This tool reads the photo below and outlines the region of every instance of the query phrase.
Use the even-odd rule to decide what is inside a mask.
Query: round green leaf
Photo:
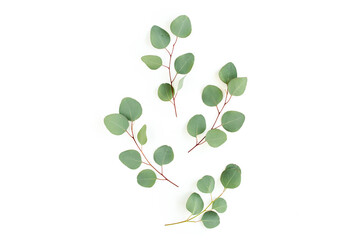
[[[220,179],[221,182],[224,187],[227,188],[233,189],[238,187],[240,185],[241,181],[241,171],[240,167],[235,164],[228,164],[225,169],[222,173]]]
[[[223,94],[221,90],[217,87],[212,85],[209,85],[205,87],[202,93],[202,99],[205,105],[210,106],[217,106],[221,101],[223,97]]]
[[[155,25],[151,28],[150,37],[151,43],[155,48],[160,49],[166,48],[169,45],[170,41],[170,35],[163,29]]]
[[[137,138],[139,142],[141,145],[145,145],[147,141],[146,129],[147,129],[146,125],[143,125],[141,129],[139,131],[137,135]]]
[[[153,157],[154,157],[154,161],[161,166],[167,164],[168,164],[173,161],[174,157],[174,153],[171,147],[166,145],[164,145],[155,150]]]
[[[169,101],[173,98],[174,88],[168,83],[164,83],[160,85],[158,89],[158,94],[159,98],[163,101]]]
[[[216,210],[217,212],[221,213],[225,212],[227,208],[227,204],[225,200],[226,199],[220,198],[219,198],[215,200],[212,205],[212,209]]]
[[[155,70],[162,66],[162,60],[159,56],[151,55],[145,55],[147,56],[143,56],[141,59],[150,69]]]
[[[192,29],[190,20],[186,15],[182,15],[173,20],[170,26],[171,32],[176,36],[181,37],[179,38],[184,38],[188,37],[191,33]]]
[[[107,115],[104,119],[104,123],[106,127],[112,134],[117,135],[121,135],[126,131],[129,126],[129,124],[128,119],[124,116],[120,114],[109,114],[111,115]]]
[[[221,119],[221,122],[224,129],[230,132],[235,132],[239,130],[242,126],[245,120],[245,116],[241,112],[233,111],[226,111],[228,112],[224,113]]]
[[[124,98],[121,102],[119,110],[120,114],[124,115],[129,121],[134,121],[138,119],[141,116],[142,112],[142,108],[139,102],[134,99],[127,97],[128,98]]]
[[[199,194],[194,192],[194,193],[191,194],[186,203],[186,207],[188,211],[192,213],[194,215],[198,214],[203,210],[204,204],[204,203],[200,195]]]
[[[243,94],[245,90],[247,83],[247,79],[246,77],[242,77],[240,78],[236,78],[231,80],[228,85],[229,93],[234,96],[239,96]]]
[[[207,141],[210,146],[215,148],[221,146],[227,139],[226,133],[218,129],[212,129],[207,132],[205,140]]]
[[[137,179],[138,184],[144,187],[150,188],[151,187],[154,185],[157,179],[156,175],[153,170],[148,169],[144,169],[146,170],[143,170],[138,174]]]
[[[227,84],[233,79],[237,77],[237,72],[236,68],[232,62],[230,62],[223,66],[219,72],[219,76],[222,81]]]
[[[189,121],[187,125],[187,130],[190,135],[194,137],[202,133],[206,130],[206,122],[204,116],[200,114],[193,116]]]
[[[208,211],[204,213],[201,220],[206,228],[214,228],[220,224],[220,219],[217,213],[213,211]]]
[[[132,169],[137,169],[141,164],[142,163],[140,154],[138,151],[134,150],[128,150],[121,153],[120,152],[119,158],[121,162],[129,168]]]
[[[214,189],[215,185],[215,181],[213,177],[208,175],[205,175],[204,177],[200,179],[197,183],[197,186],[200,191],[204,193],[211,193]]]
[[[174,65],[176,72],[180,74],[186,74],[190,72],[193,66],[194,62],[194,55],[191,53],[186,53],[176,58]]]
[[[186,76],[183,76],[179,81],[178,83],[177,92],[181,89],[182,89],[184,80]]]

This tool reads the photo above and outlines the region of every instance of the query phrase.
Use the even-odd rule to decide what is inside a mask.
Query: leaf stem
[[[178,74],[177,72],[174,77],[175,78],[172,78],[171,69],[172,56],[173,56],[175,46],[178,40],[178,37],[176,37],[176,39],[172,47],[172,51],[171,52],[166,48],[165,48],[169,55],[169,66],[164,66],[168,68],[169,75],[169,79],[172,90],[173,88],[173,83],[175,80]],[[177,118],[177,112],[176,105],[175,101],[177,94],[173,93],[176,91],[173,91],[172,95],[173,95],[172,99],[174,100],[170,103],[172,103],[174,107],[175,115]]]
[[[202,220],[196,221],[190,221],[192,220],[207,211],[207,210],[214,202],[215,201],[221,197],[224,193],[226,189],[227,188],[224,188],[220,195],[209,203],[206,208],[199,213],[199,214],[193,216],[195,217],[191,217],[185,220],[173,223],[167,224],[165,224],[165,226],[169,226],[178,224],[188,222],[199,222]]]

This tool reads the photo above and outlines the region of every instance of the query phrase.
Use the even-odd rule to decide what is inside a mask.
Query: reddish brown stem
[[[175,80],[178,74],[177,72],[174,77],[175,78],[172,78],[171,69],[172,56],[173,56],[175,46],[177,42],[178,38],[177,36],[176,39],[172,47],[172,51],[170,53],[170,51],[166,49],[169,55],[169,66],[167,67],[168,69],[169,74],[169,78],[170,84],[173,90],[173,83]],[[174,107],[175,115],[177,118],[177,112],[175,100],[177,95],[173,91],[172,96],[173,94],[172,101],[173,99],[172,103]]]

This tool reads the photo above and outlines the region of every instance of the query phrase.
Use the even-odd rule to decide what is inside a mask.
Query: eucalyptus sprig
[[[144,153],[143,147],[147,142],[147,136],[146,132],[147,126],[143,124],[135,139],[134,126],[135,121],[142,115],[142,108],[139,102],[134,99],[128,97],[123,99],[122,99],[118,113],[107,115],[104,119],[105,126],[113,135],[121,135],[126,132],[134,142],[138,150],[139,151],[132,149],[121,152],[119,156],[120,161],[126,166],[131,169],[138,169],[142,163],[153,169],[154,170],[148,169],[143,170],[138,174],[137,179],[138,184],[144,187],[150,188],[155,184],[156,180],[165,180],[177,187],[177,185],[166,177],[163,172],[163,166],[173,161],[174,157],[174,152],[170,146],[164,145],[156,149],[153,156],[154,160],[161,168],[160,170],[154,167]],[[162,177],[157,177],[156,173],[161,176]],[[142,155],[144,160],[142,160],[141,155]]]
[[[207,175],[202,178],[197,182],[197,186],[200,192],[210,195],[211,202],[204,208],[204,202],[200,195],[195,192],[191,194],[186,203],[186,209],[192,214],[185,220],[169,224],[165,224],[165,226],[175,225],[177,224],[189,222],[202,222],[206,228],[214,228],[220,224],[220,219],[218,213],[224,213],[227,208],[227,203],[225,199],[221,198],[224,193],[226,189],[232,189],[236,188],[240,185],[241,181],[241,171],[240,167],[235,164],[228,164],[220,176],[220,180],[224,188],[222,192],[215,198],[213,198],[212,193],[214,189],[215,185],[215,179],[211,176]],[[199,217],[201,217],[200,220],[194,220]],[[207,210],[211,207],[212,210]]]
[[[186,38],[191,34],[192,28],[190,20],[186,15],[182,15],[173,20],[170,26],[171,31],[176,37],[171,50],[166,49],[170,43],[171,39],[169,33],[161,27],[155,25],[151,28],[150,35],[150,40],[153,47],[157,49],[165,49],[169,56],[169,60],[168,65],[164,65],[162,60],[159,56],[155,55],[146,55],[141,58],[144,63],[152,70],[155,70],[161,67],[165,67],[168,71],[169,77],[169,83],[164,83],[159,86],[158,91],[158,97],[163,101],[169,101],[173,105],[176,117],[177,117],[176,100],[179,91],[183,86],[183,82],[185,77],[191,70],[193,66],[194,62],[194,55],[191,53],[187,53],[177,57],[174,62],[174,66],[176,73],[173,77],[172,68],[172,62],[175,46],[179,38]],[[174,90],[175,82],[178,74],[185,75],[177,83],[177,91]]]
[[[198,146],[206,142],[212,147],[216,148],[222,145],[227,139],[227,134],[218,128],[222,127],[229,132],[236,132],[241,128],[245,120],[245,116],[243,113],[235,111],[228,111],[223,114],[221,118],[221,125],[216,126],[217,122],[225,107],[229,102],[233,96],[240,96],[244,93],[247,83],[247,77],[237,77],[237,70],[233,63],[229,62],[220,69],[219,74],[219,78],[226,84],[225,97],[223,104],[220,108],[219,105],[223,98],[223,91],[218,87],[213,85],[209,85],[204,88],[202,94],[202,100],[205,105],[212,107],[216,107],[217,115],[213,124],[209,131],[198,141],[198,135],[202,134],[206,129],[206,121],[203,115],[197,114],[190,119],[187,125],[187,130],[190,135],[196,138],[196,144],[187,152],[190,152]]]

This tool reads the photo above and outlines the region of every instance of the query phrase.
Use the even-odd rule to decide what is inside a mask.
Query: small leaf
[[[222,131],[218,129],[213,129],[209,131],[208,131],[206,135],[206,140],[210,146],[215,148],[220,146],[227,140],[227,136],[226,136],[225,132]]]
[[[182,89],[184,80],[186,76],[183,76],[179,81],[178,83],[177,92],[181,89]]]
[[[121,162],[129,168],[131,169],[135,169],[139,168],[142,162],[141,157],[139,152],[135,150],[128,150],[121,153],[120,152],[119,158]]]
[[[148,169],[144,169],[146,170],[143,170],[138,174],[137,179],[138,184],[144,187],[150,188],[151,187],[154,185],[157,179],[156,175],[153,170]]]
[[[197,186],[200,191],[204,193],[210,193],[214,190],[215,182],[214,178],[212,176],[206,175],[204,177],[200,179],[197,183]]]
[[[204,213],[201,220],[206,228],[214,228],[220,224],[220,219],[217,213],[213,211],[208,211]]]
[[[198,214],[203,210],[204,204],[204,203],[200,195],[199,194],[194,192],[194,193],[191,194],[186,203],[186,207],[188,211],[192,213],[194,215]]]
[[[134,99],[127,97],[128,98],[124,98],[121,102],[119,110],[120,114],[124,115],[129,121],[134,121],[138,119],[141,116],[142,112],[142,108],[139,102]]]
[[[155,48],[160,49],[166,48],[169,45],[170,41],[170,35],[163,29],[155,25],[151,28],[150,37],[151,43]]]
[[[160,85],[158,89],[158,94],[159,98],[163,101],[169,101],[173,98],[174,88],[168,83],[164,83]]]
[[[231,80],[228,85],[229,93],[234,96],[239,96],[243,94],[245,90],[247,83],[247,79],[246,77],[242,77],[240,78],[236,78]]]
[[[212,209],[216,210],[217,212],[221,213],[225,212],[227,208],[227,204],[225,200],[226,199],[220,198],[219,198],[215,200],[212,205]]]
[[[194,137],[202,133],[206,130],[206,122],[204,116],[200,114],[193,116],[189,121],[187,125],[187,130],[190,135]]]
[[[146,125],[143,125],[141,129],[139,131],[137,135],[137,138],[138,140],[141,145],[145,145],[147,143],[147,139],[146,130],[147,129]]]
[[[230,62],[223,66],[219,72],[219,77],[224,83],[228,84],[230,81],[231,80],[237,77],[237,72],[236,68],[232,62]]]
[[[186,74],[190,72],[193,66],[194,62],[194,55],[191,53],[186,53],[176,58],[174,65],[176,72],[180,74]]]
[[[174,157],[174,153],[171,147],[166,145],[164,145],[155,150],[154,155],[154,161],[161,166],[167,164],[168,164],[173,161]]]
[[[129,124],[128,119],[124,116],[120,114],[109,114],[111,115],[107,115],[104,119],[104,123],[106,127],[112,134],[117,135],[121,135],[126,131],[129,126]]]
[[[222,127],[226,130],[230,132],[235,132],[239,130],[242,126],[245,120],[245,116],[241,112],[233,111],[226,111],[228,112],[224,113],[221,119]]]
[[[162,66],[162,60],[159,56],[151,55],[145,55],[147,56],[143,56],[141,59],[151,70],[155,70]]]
[[[217,106],[221,101],[223,97],[223,94],[221,90],[217,87],[212,85],[209,85],[205,87],[202,93],[202,99],[205,105],[210,106]]]
[[[220,179],[221,182],[224,187],[227,188],[233,189],[238,187],[240,185],[241,181],[241,171],[240,167],[235,164],[228,164],[225,169],[222,173]]]
[[[190,20],[186,15],[182,15],[173,20],[170,26],[171,32],[176,36],[181,37],[179,38],[184,38],[188,37],[191,33],[192,29]]]

